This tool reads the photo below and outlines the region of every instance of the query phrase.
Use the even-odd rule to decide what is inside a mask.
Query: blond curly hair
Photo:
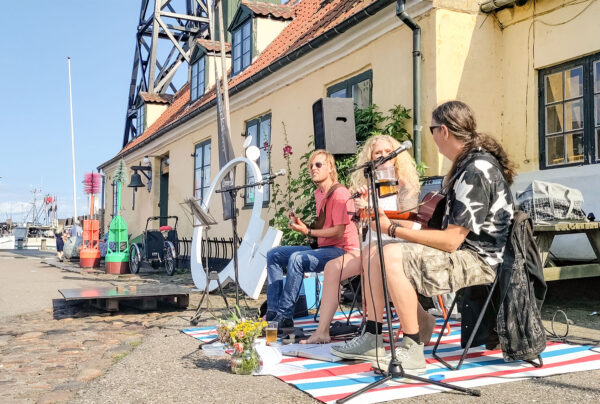
[[[402,202],[403,207],[408,209],[416,205],[420,189],[419,177],[416,168],[416,164],[409,152],[402,152],[393,161],[399,184],[404,184],[399,186],[399,198]],[[377,142],[382,141],[388,142],[393,150],[396,149],[402,145],[394,138],[388,135],[376,135],[369,138],[359,150],[356,165],[361,165],[372,160],[372,152],[374,147]],[[360,187],[367,184],[362,170],[358,170],[351,175],[350,182],[350,188],[353,193]]]

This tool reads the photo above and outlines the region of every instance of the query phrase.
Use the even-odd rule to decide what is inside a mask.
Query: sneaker
[[[396,357],[400,362],[404,370],[409,373],[422,374],[426,372],[426,364],[424,354],[424,344],[420,343],[418,344],[410,338],[404,337],[403,339],[396,348]],[[387,371],[391,360],[391,355],[389,355],[378,361],[374,361],[371,363],[373,368],[377,368],[383,371]]]
[[[265,321],[274,321],[277,314],[276,312],[268,311],[267,310],[265,317]]]
[[[278,323],[278,336],[281,336],[289,334],[294,332],[294,323],[293,319],[289,318],[285,318],[279,314],[277,314],[272,321],[277,321]]]
[[[360,336],[355,338],[343,345],[332,346],[330,350],[332,354],[347,359],[352,359],[372,361],[385,357],[385,350],[383,344],[383,338],[382,334],[376,335],[366,332]]]

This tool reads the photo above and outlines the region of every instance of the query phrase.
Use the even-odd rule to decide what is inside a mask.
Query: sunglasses
[[[433,126],[429,126],[429,129],[432,135],[433,135],[433,130],[436,128],[441,128],[442,125],[431,125]]]
[[[321,162],[314,162],[316,163],[311,163],[309,166],[310,169],[314,168],[312,167],[314,166],[319,169],[323,166],[323,163]]]

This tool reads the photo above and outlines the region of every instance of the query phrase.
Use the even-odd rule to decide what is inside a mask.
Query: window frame
[[[209,174],[209,182],[210,180],[211,158],[212,150],[211,139],[207,139],[194,145],[194,172],[192,188],[192,194],[195,199],[199,199],[203,201],[205,196],[204,193],[204,189],[209,190],[210,188],[210,182],[207,184],[204,183],[204,171],[208,166]],[[205,155],[205,149],[208,145],[209,149],[209,160],[207,165],[204,159]],[[196,189],[196,181],[198,173],[200,173],[200,187]],[[201,160],[199,167],[197,163],[199,157]],[[195,193],[200,190],[200,194],[199,196]]]
[[[232,41],[231,51],[232,55],[231,63],[232,75],[234,76],[242,72],[252,64],[253,53],[253,18],[250,17],[239,24],[236,28],[231,31]],[[248,47],[247,52],[244,52],[244,45],[243,28],[249,24],[249,34],[247,38],[248,42]],[[248,64],[244,66],[243,60],[246,53],[249,53],[249,59]],[[239,47],[236,46],[235,36],[239,31],[240,41]],[[235,63],[238,58],[241,66],[237,71],[235,68]]]
[[[190,103],[200,98],[205,94],[206,84],[206,60],[205,55],[203,55],[193,63],[190,68]],[[198,70],[196,73],[195,81],[194,78],[194,70]],[[202,66],[201,72],[199,68],[201,64]]]
[[[600,63],[600,52],[544,69],[539,70],[538,75],[538,138],[539,170],[545,170],[595,164],[600,163],[600,159],[596,137],[596,130],[600,130],[600,122],[595,122],[595,109],[600,107],[595,105],[595,96],[600,100],[600,92],[594,92],[594,70],[595,63]],[[546,106],[551,104],[546,103],[545,81],[547,76],[558,73],[563,73],[563,98],[559,104],[563,105],[579,97],[564,99],[565,86],[564,73],[579,66],[582,66],[582,90],[581,99],[583,103],[583,111],[582,115],[583,121],[583,161],[552,165],[548,165],[546,159],[547,154],[546,129]],[[562,133],[563,137],[568,133],[577,133],[577,131],[566,130],[564,121]],[[568,150],[564,149],[565,155]],[[600,73],[598,79],[600,80]]]
[[[135,122],[136,136],[134,137],[139,137],[140,135],[144,133],[145,129],[145,103],[143,103],[137,108],[136,109],[136,115]]]
[[[331,95],[341,90],[345,89],[346,93],[346,98],[353,98],[352,93],[352,86],[361,82],[368,80],[370,81],[369,96],[369,105],[373,104],[372,94],[373,88],[373,73],[372,69],[369,69],[352,77],[348,79],[332,85],[327,88],[327,97],[331,97]]]
[[[245,122],[245,130],[244,135],[248,136],[250,127],[256,125],[256,135],[252,140],[252,145],[257,146],[261,152],[258,162],[256,162],[263,176],[270,173],[271,165],[270,152],[272,145],[272,115],[270,112],[249,120]],[[269,122],[269,138],[268,136],[269,151],[265,150],[264,145],[259,145],[261,134],[260,129],[262,124],[267,121]],[[270,184],[265,184],[263,192],[264,192],[263,207],[268,207],[270,201],[271,193]],[[254,202],[250,200],[250,192],[247,191],[244,195],[244,203],[243,207],[245,208],[252,207]],[[262,157],[266,155],[267,161],[268,171],[264,173],[261,167]],[[248,169],[246,166],[245,168],[244,178],[246,183],[250,181]]]

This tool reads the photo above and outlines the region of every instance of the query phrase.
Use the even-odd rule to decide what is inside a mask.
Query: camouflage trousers
[[[464,287],[492,283],[496,275],[494,269],[481,258],[478,254],[471,250],[460,250],[450,253],[416,243],[396,243],[385,248],[398,248],[402,250],[404,272],[418,293],[428,297],[432,297],[451,292],[455,292]]]

